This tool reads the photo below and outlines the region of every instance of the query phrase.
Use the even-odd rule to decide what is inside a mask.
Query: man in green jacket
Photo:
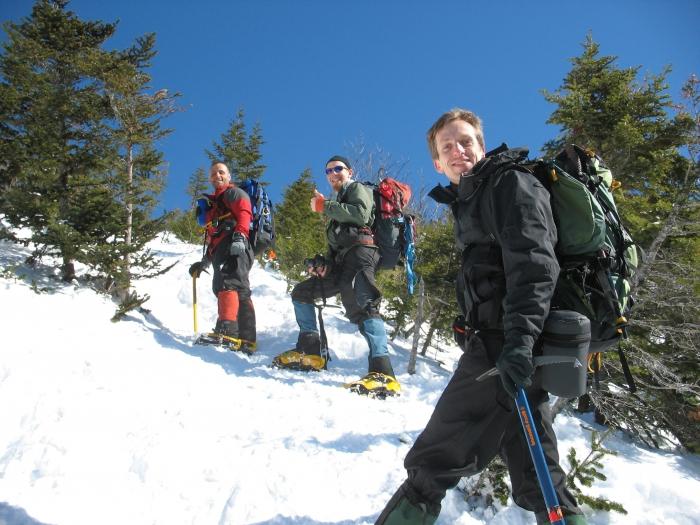
[[[273,362],[276,367],[301,370],[321,370],[327,367],[327,355],[322,354],[321,342],[314,309],[315,299],[332,297],[339,293],[348,319],[357,326],[369,345],[368,375],[348,385],[353,392],[379,397],[399,394],[400,389],[389,358],[385,327],[379,312],[381,294],[375,284],[375,273],[379,260],[379,251],[374,243],[371,228],[374,218],[374,198],[370,188],[352,179],[353,173],[350,162],[344,157],[336,155],[327,160],[325,172],[329,183],[336,195],[336,199],[327,199],[316,190],[310,204],[313,211],[324,214],[328,219],[326,233],[328,244],[328,253],[307,260],[307,268],[310,278],[297,284],[292,291],[292,300],[298,325],[300,329],[296,347],[276,357]]]

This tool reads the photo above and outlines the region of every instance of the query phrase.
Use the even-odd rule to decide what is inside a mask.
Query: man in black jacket
[[[435,523],[447,489],[455,486],[461,477],[479,473],[498,453],[508,466],[514,500],[519,506],[536,513],[537,523],[549,523],[545,505],[515,407],[514,396],[518,387],[525,388],[550,473],[567,525],[581,525],[587,523],[573,496],[566,488],[548,406],[548,395],[541,387],[541,373],[533,368],[532,355],[540,350],[539,336],[548,313],[559,271],[554,249],[558,239],[547,193],[535,177],[519,168],[514,163],[528,155],[526,151],[501,149],[487,156],[480,118],[467,110],[455,109],[440,117],[428,132],[427,138],[436,171],[445,175],[451,183],[446,187],[439,185],[429,193],[438,202],[450,205],[455,219],[455,237],[463,262],[457,281],[457,292],[463,326],[456,331],[464,352],[427,425],[405,458],[408,477],[389,502],[376,522],[383,525]],[[476,378],[495,366],[500,375],[480,381]]]

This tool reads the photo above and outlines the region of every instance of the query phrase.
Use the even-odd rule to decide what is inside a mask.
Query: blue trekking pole
[[[517,387],[516,405],[525,436],[528,443],[530,454],[534,464],[540,488],[543,495],[550,524],[557,525],[565,525],[565,522],[547,465],[541,444],[536,429],[529,405],[523,387]]]

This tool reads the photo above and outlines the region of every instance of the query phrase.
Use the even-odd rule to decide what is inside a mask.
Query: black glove
[[[523,347],[517,347],[502,351],[496,363],[496,367],[499,371],[502,383],[506,391],[513,397],[517,397],[517,388],[530,386],[533,383],[531,377],[534,371],[532,360],[531,350]]]
[[[199,261],[192,264],[189,269],[189,274],[193,277],[198,278],[202,272],[206,272],[206,269],[208,265],[205,261]]]
[[[304,260],[304,264],[308,274],[324,277],[327,274],[330,268],[329,262],[324,255],[317,254],[312,258],[308,258]]]
[[[236,232],[233,234],[232,241],[230,247],[230,254],[233,256],[238,256],[242,255],[246,252],[247,246],[247,241],[245,237],[240,232]]]

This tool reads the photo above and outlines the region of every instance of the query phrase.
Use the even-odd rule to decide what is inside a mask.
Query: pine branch
[[[621,504],[602,497],[594,497],[584,494],[578,484],[591,488],[596,480],[604,481],[608,478],[602,472],[604,467],[602,461],[605,456],[618,454],[614,451],[604,448],[602,445],[614,429],[610,428],[601,435],[596,431],[590,428],[591,434],[591,448],[584,460],[579,460],[575,449],[571,447],[567,456],[571,468],[567,475],[567,485],[579,501],[586,504],[596,510],[612,511],[624,514],[628,513]]]
[[[126,296],[119,305],[114,315],[111,319],[112,322],[117,322],[122,320],[126,315],[129,312],[136,309],[142,309],[143,304],[151,298],[148,294],[140,296],[135,292],[131,290]]]

